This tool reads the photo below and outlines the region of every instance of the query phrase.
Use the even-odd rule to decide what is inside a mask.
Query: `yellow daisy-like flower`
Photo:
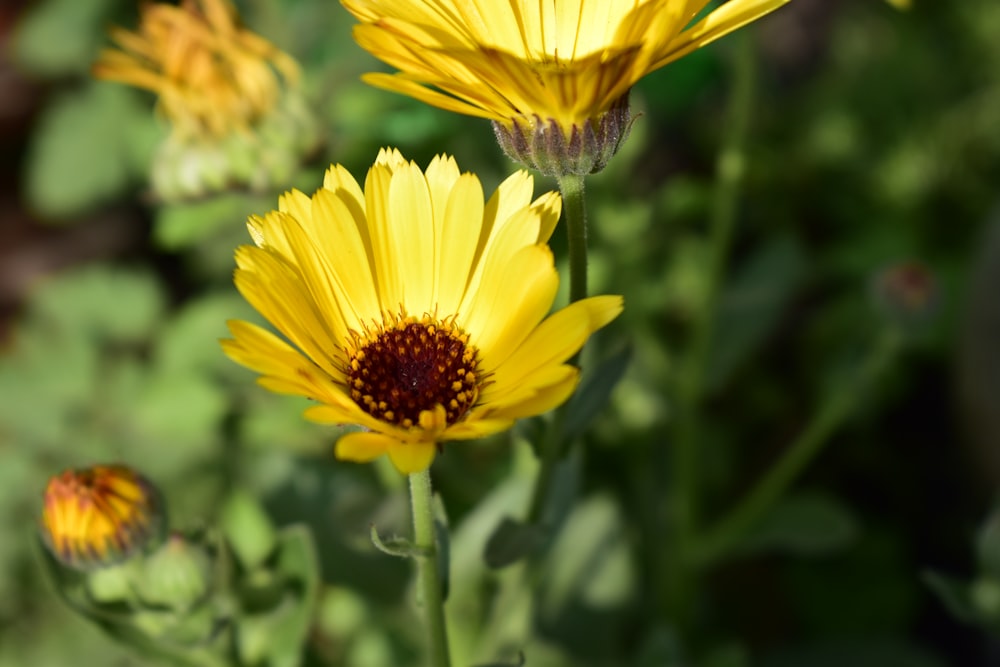
[[[577,384],[578,369],[566,363],[595,331],[615,318],[623,308],[621,296],[600,296],[579,301],[547,317],[558,288],[558,276],[548,242],[562,209],[559,194],[550,192],[532,201],[533,178],[523,170],[506,179],[486,203],[478,177],[460,171],[453,157],[437,156],[424,171],[394,150],[383,150],[368,173],[363,190],[343,166],[331,166],[322,187],[311,197],[294,190],[280,197],[278,210],[248,221],[255,245],[238,248],[235,282],[242,295],[293,344],[245,321],[229,322],[234,339],[223,341],[224,351],[235,361],[263,374],[258,383],[273,391],[308,396],[321,404],[306,410],[306,417],[321,423],[361,425],[363,430],[342,435],[334,447],[337,458],[367,462],[387,453],[401,473],[426,470],[443,441],[477,438],[509,429],[518,418],[541,414],[567,400]]]
[[[676,60],[779,7],[789,0],[730,0],[696,22],[710,0],[340,0],[362,22],[353,32],[360,46],[401,71],[395,74],[374,73],[364,76],[365,81],[451,111],[491,119],[502,145],[511,157],[549,173],[587,173],[601,169],[624,139],[630,120],[627,98],[630,88],[645,75]]]
[[[140,27],[137,33],[118,28],[111,30],[112,39],[122,48],[103,50],[93,69],[94,76],[128,84],[157,93],[162,110],[176,131],[186,136],[222,136],[237,130],[246,130],[277,106],[285,84],[296,84],[300,70],[292,58],[258,35],[241,27],[234,7],[226,0],[184,0],[181,4],[149,3],[142,6]]]
[[[162,506],[158,492],[147,479],[132,469],[122,465],[99,465],[79,470],[67,470],[49,480],[45,490],[40,531],[43,541],[55,558],[65,565],[78,569],[89,569],[111,565],[134,554],[158,535],[162,522]]]

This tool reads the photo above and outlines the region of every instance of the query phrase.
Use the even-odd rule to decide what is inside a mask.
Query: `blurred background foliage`
[[[453,530],[449,610],[458,665],[514,659],[522,649],[530,665],[925,666],[999,664],[1000,597],[982,588],[1000,568],[979,530],[1000,484],[1000,190],[1000,5],[989,0],[917,1],[908,13],[876,0],[797,0],[750,28],[759,62],[758,88],[734,253],[719,311],[710,364],[708,424],[702,455],[707,513],[713,517],[740,496],[801,428],[830,383],[864,350],[883,323],[871,295],[878,271],[899,262],[917,262],[937,281],[933,310],[894,369],[861,400],[861,409],[782,504],[703,582],[691,632],[679,633],[667,621],[661,604],[663,499],[668,476],[667,427],[675,415],[667,394],[690,309],[704,286],[705,228],[728,91],[732,38],[646,77],[632,94],[638,118],[628,142],[606,171],[590,180],[592,293],[624,293],[628,310],[587,350],[590,367],[631,347],[628,367],[577,453],[561,470],[558,535],[527,598],[509,583],[525,575],[518,565],[495,571],[483,564],[484,545],[503,516],[523,513],[534,469],[530,423],[485,443],[449,446],[432,470]],[[110,460],[133,464],[162,486],[173,526],[186,529],[215,523],[226,499],[244,493],[261,503],[275,526],[305,523],[317,544],[323,583],[302,664],[358,667],[416,664],[421,628],[409,605],[407,563],[376,552],[366,536],[372,522],[385,534],[406,532],[404,481],[391,469],[333,462],[334,432],[299,418],[306,402],[267,394],[218,350],[227,319],[255,317],[232,287],[233,248],[248,241],[244,217],[274,208],[278,191],[238,192],[170,206],[151,201],[146,187],[154,148],[165,132],[146,94],[88,77],[109,25],[135,26],[137,5],[127,0],[35,0],[0,7],[0,602],[0,667],[92,665],[136,666],[154,664],[120,647],[62,606],[41,575],[33,535],[44,482],[63,468]],[[435,153],[450,152],[491,191],[512,168],[496,147],[489,126],[365,86],[358,76],[382,67],[350,40],[351,19],[337,3],[314,0],[247,0],[238,4],[246,24],[300,60],[325,147],[286,184],[314,191],[328,163],[341,162],[360,180],[381,146],[393,145],[424,166]],[[536,192],[556,186],[537,178]]]

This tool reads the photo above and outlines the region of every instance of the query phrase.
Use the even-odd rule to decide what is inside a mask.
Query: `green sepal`
[[[395,536],[385,539],[379,536],[376,526],[373,523],[370,528],[370,537],[373,544],[378,550],[391,556],[406,558],[417,558],[429,555],[426,549],[420,548],[407,539]]]

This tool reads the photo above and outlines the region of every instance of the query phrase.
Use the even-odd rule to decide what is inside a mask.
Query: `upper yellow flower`
[[[138,33],[116,28],[111,34],[122,50],[104,49],[93,69],[94,76],[126,83],[158,94],[160,107],[178,132],[187,136],[220,136],[252,127],[259,118],[269,113],[279,102],[284,82],[295,83],[299,75],[298,66],[292,58],[258,35],[239,26],[235,8],[226,0],[184,0],[179,6],[165,3],[151,3],[142,5],[141,22]]]
[[[507,129],[516,124],[532,128],[539,123],[553,123],[570,138],[575,127],[580,132],[618,104],[639,79],[784,4],[787,0],[731,0],[694,23],[710,0],[340,0],[362,22],[353,32],[362,48],[402,71],[396,74],[372,73],[363,78],[376,86],[403,93],[447,110],[491,119]]]
[[[162,512],[158,493],[150,482],[131,468],[119,465],[101,465],[78,470],[67,470],[51,478],[46,486],[40,531],[44,542],[55,557],[65,565],[81,569],[106,566],[130,556],[156,536],[161,526]]]
[[[486,203],[478,177],[461,173],[453,157],[435,157],[425,172],[396,151],[382,150],[369,172],[363,189],[341,165],[329,168],[323,186],[311,197],[294,190],[280,197],[278,210],[248,221],[255,245],[238,248],[235,282],[242,295],[293,344],[245,321],[229,322],[234,339],[223,341],[225,352],[234,360],[263,374],[258,382],[270,390],[312,397],[321,404],[307,410],[306,417],[322,423],[357,424],[366,429],[341,436],[334,451],[339,458],[365,462],[387,453],[400,472],[418,472],[429,466],[441,441],[476,438],[508,429],[516,419],[543,413],[565,401],[577,385],[578,369],[566,363],[594,331],[611,321],[623,309],[621,296],[601,296],[579,301],[546,318],[557,292],[558,276],[547,241],[557,223],[562,201],[550,191],[532,202],[533,178],[523,170],[506,179]]]

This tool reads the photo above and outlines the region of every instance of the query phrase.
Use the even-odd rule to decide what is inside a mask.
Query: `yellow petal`
[[[335,455],[338,459],[359,462],[369,462],[381,456],[387,452],[393,440],[389,437],[379,433],[369,432],[355,432],[342,435],[335,444]]]
[[[461,321],[480,352],[482,367],[487,373],[501,365],[535,328],[550,309],[557,293],[559,280],[551,252],[547,246],[528,245],[512,257],[504,261],[490,262],[479,289],[469,300],[465,309],[469,314]]]
[[[395,75],[384,73],[368,73],[361,77],[363,81],[377,88],[407,95],[431,105],[448,111],[495,120],[502,120],[503,116],[472,105],[450,96],[433,90],[399,75]]]
[[[268,386],[281,393],[289,393],[317,397],[329,394],[333,379],[312,362],[279,338],[255,325],[240,321],[230,321],[228,325],[235,339],[221,341],[223,352],[234,361],[264,375]]]
[[[393,174],[388,191],[388,222],[391,226],[389,243],[395,261],[391,269],[397,273],[402,292],[402,302],[407,312],[420,315],[433,309],[434,301],[433,282],[435,274],[435,243],[433,214],[426,178],[417,165],[412,163],[403,166]]]
[[[403,288],[400,281],[402,275],[396,266],[400,259],[396,254],[393,222],[389,215],[389,188],[393,173],[392,163],[386,162],[390,154],[380,152],[379,161],[369,170],[364,189],[368,224],[372,253],[373,266],[378,287],[381,311],[397,313],[403,302]]]
[[[663,50],[652,65],[653,70],[680,58],[741,27],[787,3],[790,0],[732,0],[721,6],[689,29],[684,31]]]
[[[402,474],[410,474],[424,471],[430,466],[436,453],[436,444],[432,442],[418,442],[406,443],[394,440],[388,443],[388,453],[393,464]]]
[[[491,418],[479,417],[456,423],[448,428],[443,435],[442,440],[465,440],[481,438],[508,430],[514,425],[514,419]]]
[[[472,174],[463,174],[455,184],[448,196],[439,234],[440,246],[440,258],[437,262],[438,277],[436,283],[437,302],[441,313],[449,314],[458,312],[460,302],[465,294],[479,241],[483,219],[484,203],[483,190],[478,178]]]
[[[583,345],[589,335],[615,318],[622,311],[622,298],[615,296],[601,296],[588,298],[574,303],[548,317],[530,334],[520,346],[503,364],[493,371],[493,383],[485,388],[480,398],[484,403],[518,385],[523,378],[548,365],[560,364],[577,352]]]
[[[524,379],[523,383],[510,395],[498,397],[489,403],[487,414],[490,419],[517,419],[542,414],[560,405],[570,397],[578,384],[579,372],[575,367],[563,365],[544,369]]]

